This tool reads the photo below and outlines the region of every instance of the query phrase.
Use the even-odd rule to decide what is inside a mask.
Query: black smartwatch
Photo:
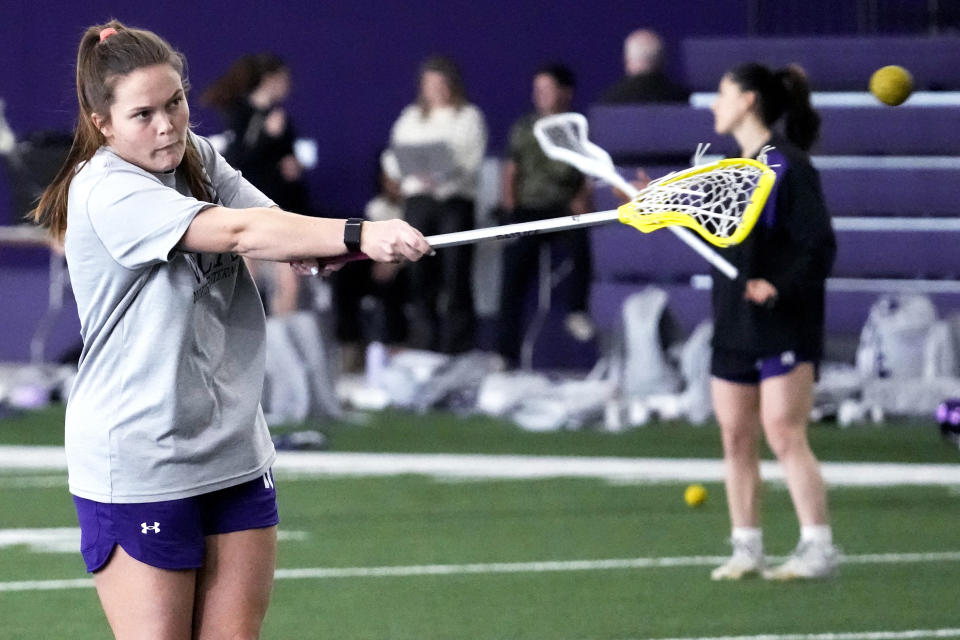
[[[344,243],[349,253],[359,253],[361,250],[361,241],[362,227],[364,220],[360,218],[350,218],[346,220],[344,231]]]

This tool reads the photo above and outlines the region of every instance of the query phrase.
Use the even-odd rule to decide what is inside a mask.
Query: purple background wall
[[[85,27],[112,17],[159,32],[186,55],[195,97],[243,53],[270,50],[287,59],[294,73],[295,87],[288,106],[300,134],[320,143],[319,165],[308,175],[315,207],[326,215],[354,215],[371,195],[376,155],[387,140],[391,124],[403,106],[414,98],[417,64],[430,53],[447,53],[461,64],[470,97],[487,115],[493,154],[502,148],[510,122],[529,108],[530,73],[544,61],[560,60],[570,65],[579,76],[578,110],[620,76],[622,37],[636,26],[649,26],[666,35],[672,53],[679,51],[679,40],[686,35],[744,35],[747,0],[702,3],[697,0],[568,2],[554,0],[409,2],[378,1],[329,3],[303,0],[265,2],[172,0],[160,3],[122,3],[91,0],[52,2],[3,3],[0,13],[4,44],[0,45],[0,97],[7,101],[6,116],[19,137],[45,129],[71,130],[76,114],[73,72],[77,42]],[[0,361],[28,360],[28,340],[46,305],[45,253],[0,248],[0,282],[19,283],[0,289]],[[48,356],[55,357],[78,337],[74,311],[69,306],[48,347]],[[193,119],[199,134],[218,132],[218,117],[193,102]],[[0,224],[15,223],[7,175],[0,175]],[[674,59],[670,67],[677,73],[681,65]]]
[[[8,118],[18,134],[46,128],[70,129],[76,110],[72,71],[77,42],[84,27],[113,16],[129,24],[154,29],[187,55],[195,97],[241,54],[270,49],[290,61],[296,85],[288,107],[301,135],[320,141],[320,165],[310,174],[315,202],[323,212],[342,215],[355,212],[369,196],[377,151],[385,144],[393,120],[414,95],[417,64],[434,51],[449,54],[461,64],[471,99],[485,111],[491,131],[492,152],[501,148],[510,122],[529,106],[530,73],[543,61],[562,60],[571,65],[580,78],[580,108],[620,75],[621,38],[635,26],[648,25],[665,33],[676,52],[679,38],[688,35],[740,35],[746,30],[746,0],[705,3],[696,0],[568,2],[554,0],[409,2],[320,2],[310,1],[242,2],[219,0],[204,2],[123,3],[91,0],[82,3],[64,2],[55,11],[45,2],[4,3],[0,16],[5,41],[0,50],[0,96],[6,100]],[[193,119],[200,134],[219,131],[217,115],[199,107],[193,99]]]

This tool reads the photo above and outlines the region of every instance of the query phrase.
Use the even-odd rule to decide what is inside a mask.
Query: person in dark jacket
[[[309,212],[310,208],[306,186],[302,176],[303,169],[293,152],[296,133],[284,106],[291,89],[291,71],[283,60],[271,53],[257,53],[243,56],[234,62],[226,73],[216,80],[203,94],[202,103],[218,110],[223,117],[229,142],[223,156],[253,184],[281,206],[289,210]]]
[[[744,64],[724,74],[713,108],[716,132],[734,137],[743,157],[756,157],[766,151],[766,161],[777,173],[777,182],[754,230],[742,244],[723,250],[722,255],[740,269],[736,281],[714,272],[713,305],[714,331],[711,368],[713,405],[721,428],[726,466],[726,488],[732,527],[733,556],[711,574],[714,579],[736,579],[758,573],[770,579],[802,579],[827,577],[834,572],[838,559],[829,524],[826,491],[818,463],[808,443],[807,428],[817,367],[823,351],[825,281],[833,263],[836,245],[819,178],[806,153],[817,138],[820,118],[810,103],[810,91],[804,72],[796,66],[774,71],[758,64]],[[785,564],[769,570],[765,568],[759,513],[760,485],[758,443],[761,432],[782,466],[801,529],[800,542]]]
[[[625,76],[604,91],[599,100],[601,104],[657,103],[686,102],[689,97],[689,90],[672,80],[663,69],[663,41],[657,33],[648,29],[636,29],[628,35],[624,42],[624,66]]]

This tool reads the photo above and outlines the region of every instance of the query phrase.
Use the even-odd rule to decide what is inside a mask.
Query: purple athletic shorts
[[[101,503],[74,496],[81,532],[81,550],[88,572],[95,572],[106,564],[116,545],[120,545],[128,555],[144,563],[158,568],[174,570],[199,568],[204,560],[205,536],[273,526],[279,522],[275,489],[272,472],[268,472],[262,476],[246,483],[185,499],[155,502],[121,504]]]
[[[754,358],[740,352],[721,350],[713,350],[711,365],[711,374],[716,377],[731,382],[745,384],[757,384],[764,380],[789,373],[798,365],[804,363],[813,363],[816,375],[817,363],[811,358],[804,356],[793,351],[785,351],[780,354],[765,358]]]

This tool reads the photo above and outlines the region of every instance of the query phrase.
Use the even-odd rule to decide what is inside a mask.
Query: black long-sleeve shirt
[[[740,244],[721,251],[722,255],[740,270],[739,277],[733,281],[714,269],[713,280],[714,348],[742,352],[754,357],[767,357],[791,350],[805,357],[820,359],[823,350],[825,281],[832,266],[836,250],[836,242],[817,173],[806,154],[779,135],[769,142],[776,148],[769,153],[767,161],[778,175],[774,188],[751,234]],[[743,299],[746,281],[757,278],[768,280],[779,294],[772,305],[761,306]]]
[[[663,103],[676,102],[687,102],[690,94],[689,90],[673,81],[661,70],[656,70],[648,73],[626,76],[604,91],[598,102],[602,104]]]
[[[281,159],[294,153],[295,132],[288,116],[283,132],[276,136],[268,134],[265,129],[265,121],[272,111],[253,108],[245,99],[235,103],[223,113],[226,129],[232,133],[232,140],[224,155],[228,162],[242,173],[250,182],[284,209],[305,214],[310,214],[305,185],[302,179],[290,181],[285,178],[281,169]]]

